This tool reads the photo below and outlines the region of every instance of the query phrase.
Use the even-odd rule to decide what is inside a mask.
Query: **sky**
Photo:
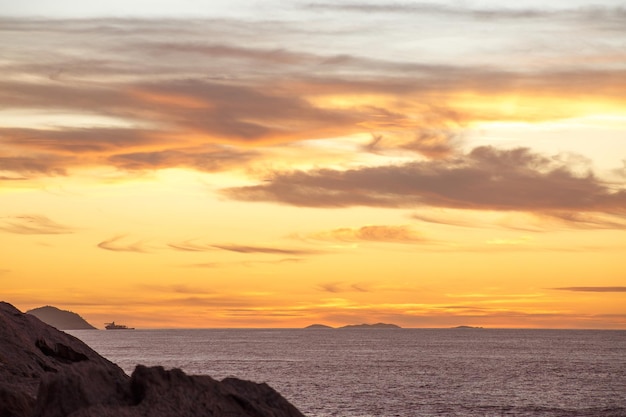
[[[268,1],[25,1],[0,2],[0,295],[23,311],[48,304],[76,312],[99,328],[111,320],[138,328],[293,327],[385,322],[407,327],[582,328],[626,330],[626,9],[621,1]]]

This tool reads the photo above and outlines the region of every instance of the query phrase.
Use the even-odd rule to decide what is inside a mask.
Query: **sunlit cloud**
[[[11,146],[11,153],[0,153],[0,170],[48,175],[64,174],[74,166],[95,165],[135,170],[183,167],[210,172],[247,165],[255,153],[237,148],[343,136],[370,132],[382,140],[372,141],[368,150],[396,148],[440,159],[455,154],[463,126],[481,121],[532,120],[570,117],[589,108],[589,102],[624,103],[624,97],[615,92],[626,80],[622,70],[587,68],[521,71],[403,61],[328,52],[270,48],[261,42],[235,43],[229,39],[227,22],[212,22],[209,43],[202,21],[185,22],[177,20],[92,20],[70,21],[2,19],[5,29],[25,34],[42,33],[40,50],[32,43],[19,45],[30,37],[17,38],[8,50],[0,90],[0,106],[7,109],[35,112],[63,111],[65,124],[0,128],[4,146]],[[87,38],[93,41],[89,47],[103,57],[92,60],[48,53],[45,42],[61,41],[80,49]],[[458,12],[456,8],[428,5],[387,5],[384,10],[423,8],[448,13]],[[77,122],[90,116],[116,120],[119,126],[84,126]],[[499,9],[477,14],[502,18],[510,14],[528,17],[530,12]],[[314,7],[357,11],[378,5],[318,5]],[[613,15],[614,10],[580,11],[581,15]],[[279,30],[298,33],[298,28],[285,25]],[[147,41],[144,33],[161,34]],[[270,38],[281,33],[265,30]],[[544,105],[554,99],[558,105]],[[124,42],[119,42],[120,33],[124,33]],[[31,52],[25,56],[22,46]]]
[[[367,241],[374,242],[416,243],[427,241],[424,237],[406,225],[395,226],[389,225],[370,225],[357,228],[342,228],[310,234],[306,237],[313,239],[332,241],[349,242]]]
[[[20,215],[8,217],[0,218],[0,230],[11,233],[20,234],[40,234],[47,235],[75,233],[76,229],[68,226],[57,223],[47,217],[40,215],[26,215]]]

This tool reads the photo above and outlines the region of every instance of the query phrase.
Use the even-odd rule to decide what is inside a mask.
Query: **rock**
[[[90,324],[79,315],[76,313],[70,311],[62,310],[52,306],[45,306],[29,310],[25,313],[34,315],[42,321],[60,330],[72,330],[97,329]]]
[[[299,411],[278,393],[266,384],[259,384],[234,378],[228,378],[220,382],[208,376],[191,376],[178,369],[169,370],[159,367],[137,366],[130,378],[118,366],[103,358],[79,340],[39,321],[36,317],[22,313],[9,304],[0,302],[0,397],[0,417],[200,417],[204,416],[279,417],[304,417]]]
[[[23,313],[8,303],[0,302],[0,416],[10,416],[14,417],[31,416],[36,399],[39,386],[44,377],[56,374],[78,363],[86,362],[107,370],[121,378],[128,378],[120,368],[102,357],[78,339],[60,331],[42,322],[34,316]]]

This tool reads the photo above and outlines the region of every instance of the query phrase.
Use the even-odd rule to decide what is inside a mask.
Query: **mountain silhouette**
[[[52,306],[44,306],[27,311],[26,313],[36,317],[45,323],[50,325],[60,330],[70,330],[97,329],[90,324],[79,315],[73,312],[65,310],[61,310]]]

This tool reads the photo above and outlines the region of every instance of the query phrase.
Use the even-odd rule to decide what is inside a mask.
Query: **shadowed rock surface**
[[[196,417],[208,416],[275,417],[304,417],[298,410],[269,386],[232,378],[228,378],[220,382],[208,376],[190,376],[178,369],[166,370],[161,367],[146,367],[139,364],[130,378],[118,366],[100,356],[77,338],[61,332],[30,315],[24,314],[9,304],[0,301],[0,417],[114,417],[159,416]]]

